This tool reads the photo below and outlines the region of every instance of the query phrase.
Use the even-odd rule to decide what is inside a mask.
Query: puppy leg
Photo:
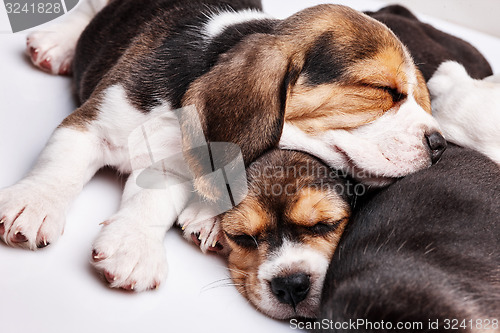
[[[112,287],[138,291],[150,289],[156,289],[165,278],[167,273],[167,264],[163,240],[166,232],[174,223],[180,210],[184,207],[190,194],[189,187],[185,183],[163,189],[146,189],[139,187],[137,178],[141,171],[134,171],[128,179],[119,212],[103,223],[103,227],[94,243],[92,255],[95,267],[102,272]]]
[[[65,220],[65,212],[73,198],[80,192],[84,185],[103,164],[101,145],[96,135],[89,129],[64,126],[60,126],[54,133],[32,171],[23,179],[13,186],[0,191],[0,237],[7,245],[28,248],[34,250],[56,241],[63,231]],[[85,105],[65,120],[69,123],[85,112]]]
[[[77,42],[82,32],[95,15],[108,3],[108,0],[84,0],[73,12],[64,17],[62,21],[52,25],[42,31],[34,32],[28,35],[26,52],[32,61],[34,65],[45,71],[53,74],[68,75],[71,73],[71,66]]]

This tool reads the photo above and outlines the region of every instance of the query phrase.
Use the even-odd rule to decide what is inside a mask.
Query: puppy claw
[[[217,252],[215,253],[221,252],[224,248],[222,244],[217,241],[216,243],[215,241],[215,245],[213,245],[207,248],[208,251],[213,252]]]
[[[31,47],[30,50],[30,55],[33,61],[36,62],[38,58],[39,50],[40,49],[36,48]]]
[[[68,75],[70,74],[69,67],[67,66],[65,66],[61,68],[58,73],[60,75]]]
[[[42,248],[48,247],[47,246],[51,244],[44,238],[42,242],[43,243],[38,244],[37,247],[37,248],[41,249]]]
[[[19,231],[16,231],[14,235],[14,237],[12,241],[16,243],[23,243],[28,241],[27,237]]]
[[[109,220],[105,220],[107,221],[104,221],[100,223],[98,224],[102,226],[109,225],[111,222]]]
[[[51,70],[52,72],[52,66],[50,62],[50,57],[47,58],[40,62],[39,66],[43,69],[44,69],[50,72]]]
[[[110,273],[106,271],[104,271],[104,275],[106,279],[109,282],[107,283],[112,283],[117,280],[117,277]]]
[[[136,283],[134,283],[127,285],[119,287],[121,288],[121,289],[129,291],[133,291],[135,287]]]
[[[94,262],[96,262],[101,261],[105,259],[105,255],[101,253],[99,253],[94,249],[92,253],[92,258]]]
[[[200,235],[199,233],[192,233],[191,236],[192,241],[198,246],[202,245],[201,244]]]

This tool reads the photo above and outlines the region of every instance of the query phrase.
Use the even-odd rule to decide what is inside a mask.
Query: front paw
[[[161,240],[150,236],[133,223],[135,222],[116,218],[104,223],[104,226],[93,245],[92,258],[94,266],[101,272],[109,283],[111,287],[137,291],[142,291],[150,289],[157,289],[165,279],[167,274],[167,264],[165,250]]]
[[[192,204],[187,207],[184,210],[178,217],[178,223],[182,228],[184,237],[189,240],[194,242],[205,254],[207,251],[223,253],[224,249],[223,237],[219,218],[213,210],[202,204]]]
[[[34,32],[29,35],[27,39],[27,47],[26,52],[35,66],[45,71],[53,74],[66,75],[71,74],[71,67],[74,55],[77,39],[71,31],[59,31],[46,31]]]
[[[65,219],[65,207],[61,205],[61,201],[57,194],[50,191],[46,191],[34,186],[27,186],[20,183],[9,188],[0,191],[0,237],[8,246],[27,248],[33,250],[44,247],[56,241],[62,233],[64,229]]]

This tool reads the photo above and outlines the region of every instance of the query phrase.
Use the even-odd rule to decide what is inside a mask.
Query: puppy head
[[[231,275],[240,293],[244,296],[261,311],[272,317],[283,319],[296,316],[307,317],[314,317],[317,313],[320,295],[325,274],[337,244],[350,215],[348,200],[349,191],[347,181],[338,178],[337,173],[311,156],[303,153],[279,150],[273,150],[260,158],[248,167],[249,194],[241,203],[222,217],[222,229],[226,238],[225,242],[230,251],[228,258]]]
[[[306,40],[303,65],[296,83],[291,87],[285,110],[285,129],[280,143],[281,147],[305,150],[320,157],[329,164],[346,170],[359,180],[375,185],[384,185],[392,180],[431,165],[438,160],[446,146],[437,123],[430,114],[430,97],[424,80],[405,47],[392,32],[379,22],[345,7],[325,5],[306,10],[284,22],[285,30],[290,30],[299,35],[296,40]]]
[[[388,28],[372,18],[346,7],[337,5],[320,5],[302,11],[282,21],[277,21],[272,32],[249,35],[229,51],[221,55],[213,68],[190,85],[183,101],[183,106],[194,105],[198,112],[207,141],[227,141],[240,145],[246,166],[270,148],[278,146],[308,152],[319,157],[331,166],[348,171],[360,180],[380,184],[428,166],[438,159],[444,149],[445,141],[440,135],[437,123],[431,116],[429,95],[423,78],[413,62],[407,50]],[[195,156],[185,156],[196,175],[206,174],[208,170],[201,170]],[[214,197],[209,185],[198,183],[194,186],[207,197]],[[185,151],[193,146],[189,135],[183,135]]]

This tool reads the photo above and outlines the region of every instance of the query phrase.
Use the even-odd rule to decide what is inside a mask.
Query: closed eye
[[[319,222],[313,226],[309,227],[308,226],[308,230],[316,235],[321,236],[325,235],[336,230],[339,226],[341,223],[345,221],[345,218],[337,221],[323,221]]]
[[[240,246],[249,249],[254,249],[258,247],[258,242],[256,237],[251,235],[246,234],[242,234],[234,235],[226,233],[227,237]]]
[[[382,87],[378,87],[378,88],[387,92],[388,92],[392,99],[394,103],[400,102],[401,101],[407,98],[407,95],[399,91],[398,89],[386,86]]]

